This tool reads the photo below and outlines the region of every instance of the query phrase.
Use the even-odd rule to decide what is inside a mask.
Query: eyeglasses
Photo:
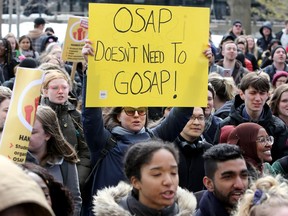
[[[50,89],[57,92],[61,89],[63,91],[67,90],[69,87],[66,85],[52,85],[48,87]]]
[[[241,28],[243,26],[239,24],[236,24],[233,26]]]
[[[126,115],[130,116],[134,116],[136,111],[137,111],[138,115],[142,116],[146,115],[147,112],[147,108],[145,107],[140,107],[136,108],[130,107],[126,107],[122,108],[126,114]]]
[[[205,121],[205,117],[203,116],[191,116],[190,119],[191,120],[194,122],[196,119],[200,122],[201,122]]]
[[[267,137],[261,136],[263,137],[259,137],[255,140],[258,142],[262,144],[262,145],[266,145],[267,143],[271,145],[273,145],[274,141],[274,137],[272,136],[265,136]]]

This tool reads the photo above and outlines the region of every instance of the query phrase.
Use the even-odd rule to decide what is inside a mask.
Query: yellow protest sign
[[[209,8],[204,8],[161,6],[155,6],[112,4],[105,4],[89,3],[89,35],[95,54],[88,59],[88,76],[86,105],[90,107],[135,106],[207,106],[208,61],[202,52],[208,48],[209,24]]]
[[[63,60],[73,62],[79,62],[84,61],[81,51],[85,43],[85,39],[87,39],[88,35],[88,18],[86,17],[77,17],[73,16],[69,18],[67,26],[65,39],[63,47],[62,58]]]
[[[44,75],[44,74],[41,70],[35,69],[21,68],[17,68],[17,73],[12,96],[6,120],[2,135],[0,146],[0,154],[6,156],[12,160],[17,163],[24,163],[26,158],[26,154],[28,149],[29,141],[33,127],[36,111],[40,96],[40,90]]]

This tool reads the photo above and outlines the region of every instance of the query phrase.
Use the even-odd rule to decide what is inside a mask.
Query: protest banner
[[[83,62],[84,60],[81,51],[85,43],[85,39],[87,39],[88,35],[88,18],[86,17],[81,17],[71,16],[68,21],[67,26],[64,44],[63,45],[62,59],[65,61],[74,62]]]
[[[44,74],[41,70],[35,69],[22,68],[18,67],[14,87],[10,104],[4,127],[1,140],[0,147],[0,154],[6,156],[12,160],[17,163],[24,163],[26,158],[30,138],[35,118],[36,112],[40,97],[40,93],[41,85],[43,81]]]
[[[88,74],[86,107],[141,106],[180,106],[184,107],[201,106],[207,106],[208,62],[207,58],[203,55],[203,51],[208,48],[209,24],[209,8],[203,8],[162,6],[106,4],[89,3],[89,35],[94,51],[94,56],[88,56]]]

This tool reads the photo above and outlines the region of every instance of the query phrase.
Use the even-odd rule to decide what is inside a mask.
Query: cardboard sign
[[[82,47],[83,47],[85,43],[85,39],[87,39],[88,35],[88,18],[86,17],[69,17],[64,44],[63,49],[62,55],[62,59],[65,61],[74,62],[79,62],[84,61],[84,59],[82,55]]]
[[[203,55],[203,51],[208,48],[209,24],[209,8],[203,8],[162,6],[106,4],[90,3],[89,8],[89,38],[93,44],[94,56],[90,56],[88,60],[88,77],[86,106],[91,107],[136,106],[180,106],[184,107],[201,106],[207,106],[208,62],[207,58]]]
[[[18,67],[13,92],[9,108],[2,135],[0,146],[0,154],[6,156],[12,160],[17,163],[24,163],[25,161],[31,134],[32,131],[36,113],[36,110],[39,102],[41,85],[43,81],[44,74],[41,70],[35,69],[22,68]]]

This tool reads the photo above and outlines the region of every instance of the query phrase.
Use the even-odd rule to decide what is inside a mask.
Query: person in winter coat
[[[270,42],[274,37],[272,33],[272,26],[271,22],[267,21],[263,23],[263,24],[259,30],[260,33],[262,37],[257,40],[257,46],[261,48],[262,50],[262,52],[266,51]]]
[[[115,187],[109,187],[99,191],[94,197],[93,202],[93,211],[95,216],[106,216],[108,215],[121,216],[125,215],[130,216],[156,216],[160,215],[165,216],[192,216],[195,210],[196,204],[196,200],[193,194],[185,190],[178,187],[178,153],[172,143],[165,143],[159,140],[142,142],[136,144],[129,148],[125,156],[124,163],[125,174],[131,185],[121,182]]]
[[[19,62],[16,58],[13,57],[13,54],[12,49],[10,43],[7,39],[3,38],[1,39],[0,40],[0,84],[2,84],[6,81],[11,79],[11,78],[15,77],[15,69]]]
[[[268,135],[266,131],[263,127],[256,123],[250,122],[246,122],[240,124],[233,129],[230,133],[228,137],[227,144],[234,144],[240,147],[243,152],[243,156],[245,159],[251,180],[255,180],[266,174],[274,174],[274,173],[269,163],[265,163],[272,161],[271,151],[274,140],[274,137]]]
[[[179,149],[179,155],[180,161],[178,166],[179,182],[179,186],[186,189],[190,191],[196,192],[204,189],[203,181],[202,181],[205,174],[204,171],[204,166],[203,153],[213,145],[208,143],[203,136],[203,134],[205,127],[205,121],[204,108],[194,107],[193,113],[189,120],[179,135],[174,142],[175,146]]]
[[[39,17],[34,20],[34,29],[29,31],[27,35],[31,38],[32,42],[32,45],[35,51],[37,51],[40,55],[41,51],[41,44],[42,38],[40,37],[46,34],[44,31],[45,26],[46,22],[43,18]]]
[[[47,169],[50,174],[59,182],[66,186],[72,194],[74,203],[74,216],[79,216],[81,208],[82,201],[79,186],[78,175],[77,171],[76,164],[79,160],[77,156],[76,152],[70,144],[66,141],[61,132],[59,124],[57,118],[56,114],[50,107],[46,106],[38,106],[37,108],[36,117],[29,143],[27,156],[26,160],[33,163],[37,164]]]
[[[222,120],[222,119],[214,115],[214,105],[215,91],[211,83],[208,83],[208,89],[207,106],[204,111],[205,117],[205,128],[203,134],[203,135],[205,139],[208,143],[213,143],[215,133],[217,129],[218,125]]]
[[[85,140],[84,135],[82,124],[81,115],[76,109],[76,108],[68,99],[69,90],[71,90],[71,84],[68,74],[59,70],[47,70],[44,79],[42,86],[43,99],[40,104],[50,106],[56,113],[60,125],[61,131],[66,140],[74,147],[80,160],[77,164],[78,173],[80,186],[81,190],[84,186],[86,179],[90,172],[90,152],[87,145]]]
[[[200,201],[198,210],[196,212],[195,216],[229,216],[248,187],[248,172],[246,164],[239,147],[234,145],[228,144],[219,144],[212,147],[205,152],[203,156],[204,160],[205,174],[203,181],[207,189],[202,195]]]
[[[272,114],[270,108],[266,102],[269,96],[270,84],[267,78],[258,73],[251,72],[242,79],[239,87],[240,91],[240,94],[235,96],[234,103],[231,109],[229,116],[222,121],[219,125],[219,127],[215,135],[214,144],[217,144],[219,139],[220,133],[220,129],[225,125],[238,125],[245,122],[252,122],[257,123],[263,127],[267,131],[268,135],[274,137],[274,143],[272,149],[272,157],[273,161],[274,161],[288,154],[288,146],[286,145],[287,135],[287,130],[286,126],[282,120]]]
[[[96,193],[96,191],[105,187],[118,185],[119,181],[126,179],[123,170],[123,157],[128,147],[142,141],[149,140],[154,137],[167,141],[173,142],[179,134],[189,119],[192,114],[193,110],[192,108],[172,108],[169,114],[161,123],[151,130],[146,127],[147,123],[147,107],[116,107],[112,108],[106,118],[105,122],[103,121],[101,108],[97,107],[88,108],[85,104],[86,96],[86,80],[87,76],[84,76],[83,93],[83,109],[82,114],[84,131],[87,143],[90,149],[91,155],[91,163],[93,167],[96,163],[97,159],[102,155],[101,151],[108,145],[112,146],[111,150],[108,152],[95,171],[92,176],[93,184],[91,192],[91,195]],[[82,53],[87,62],[87,55],[94,55],[92,46],[90,41],[87,41],[82,50]],[[212,54],[211,49],[203,51],[207,58],[211,58]]]

